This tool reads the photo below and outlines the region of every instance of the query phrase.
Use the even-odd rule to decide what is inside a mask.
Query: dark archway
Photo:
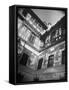
[[[43,60],[43,58],[41,58],[38,63],[37,71],[39,69],[41,69]]]

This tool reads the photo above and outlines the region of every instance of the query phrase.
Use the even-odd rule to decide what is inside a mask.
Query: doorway
[[[48,67],[53,67],[54,59],[54,55],[50,55],[48,61]]]
[[[29,56],[27,54],[23,53],[23,55],[20,61],[20,64],[24,65],[25,66],[26,66],[28,59]]]
[[[65,51],[66,50],[62,51],[62,64],[65,64]]]
[[[38,65],[37,70],[41,69],[43,60],[43,58],[41,58],[38,63]]]

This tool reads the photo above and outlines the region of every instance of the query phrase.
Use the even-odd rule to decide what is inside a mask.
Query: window
[[[29,41],[31,44],[35,44],[34,43],[35,36],[31,33],[30,38],[29,36]]]
[[[23,25],[21,29],[18,30],[18,34],[20,38],[21,37],[23,40],[28,41],[29,38],[31,34],[30,30],[25,26]]]

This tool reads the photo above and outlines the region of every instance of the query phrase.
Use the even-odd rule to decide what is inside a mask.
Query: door
[[[65,64],[65,51],[66,50],[62,51],[62,64]]]
[[[54,59],[54,55],[50,55],[48,61],[48,67],[53,67]]]
[[[24,65],[25,67],[27,63],[27,61],[29,56],[28,55],[24,53],[20,61],[20,64]]]
[[[43,58],[41,58],[38,63],[37,71],[39,69],[41,69],[43,60]]]

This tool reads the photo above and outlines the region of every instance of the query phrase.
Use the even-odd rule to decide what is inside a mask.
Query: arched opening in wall
[[[50,55],[48,59],[48,66],[46,67],[53,67],[54,61],[54,55]]]
[[[65,50],[63,50],[62,53],[62,64],[65,64]]]
[[[38,65],[37,70],[41,69],[43,60],[43,58],[41,58],[38,63]]]
[[[20,61],[20,64],[26,66],[29,56],[27,54],[23,53],[23,55]]]

